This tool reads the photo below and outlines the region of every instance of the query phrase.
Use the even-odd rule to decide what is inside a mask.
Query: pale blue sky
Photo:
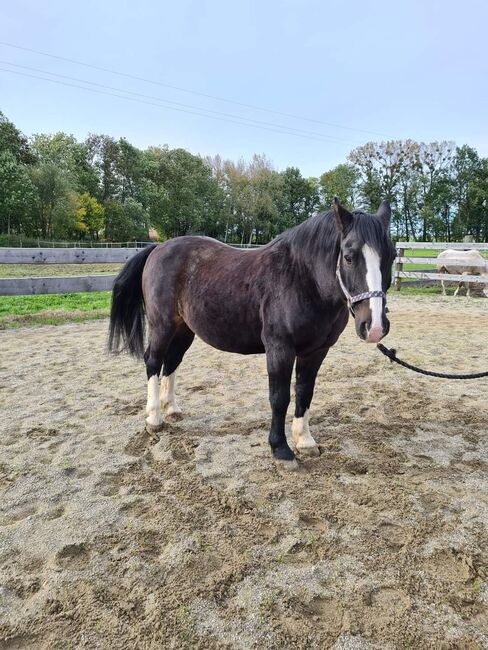
[[[162,143],[205,155],[217,154],[234,159],[264,152],[279,169],[296,164],[305,175],[317,175],[344,160],[351,149],[371,139],[410,138],[427,141],[446,139],[475,146],[482,155],[488,155],[488,52],[487,48],[488,2],[484,0],[343,1],[309,0],[258,1],[180,0],[171,3],[146,0],[136,2],[88,0],[82,2],[19,0],[2,4],[0,26],[1,41],[203,93],[348,128],[280,116],[119,76],[0,44],[0,67],[37,76],[41,73],[4,63],[22,65],[194,107],[187,111],[207,109],[245,118],[268,123],[267,129],[284,127],[313,132],[308,139],[136,102],[0,71],[0,108],[24,133],[66,131],[83,140],[90,131],[125,137],[139,147]],[[81,84],[64,78],[64,83]]]

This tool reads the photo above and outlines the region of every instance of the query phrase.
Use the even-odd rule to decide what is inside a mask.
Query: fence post
[[[403,262],[401,261],[397,261],[396,264],[396,291],[400,291],[401,289],[401,278],[400,273],[403,269]],[[401,259],[404,255],[405,249],[401,248],[397,250],[397,257]]]

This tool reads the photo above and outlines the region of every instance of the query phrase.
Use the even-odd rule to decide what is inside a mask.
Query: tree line
[[[335,194],[347,206],[374,212],[383,198],[390,199],[393,209],[392,234],[396,239],[441,240],[458,240],[469,234],[479,241],[488,241],[488,159],[480,157],[475,149],[466,145],[459,147],[450,142],[419,143],[409,140],[366,144],[353,150],[346,161],[318,177],[305,178],[295,166],[278,172],[264,155],[255,155],[249,162],[197,156],[185,150],[156,146],[141,150],[122,138],[93,134],[81,143],[66,133],[37,134],[27,139],[0,111],[0,235],[6,242],[20,236],[45,240],[97,240],[118,241],[147,240],[150,228],[154,228],[161,239],[187,234],[204,234],[232,243],[265,243],[287,228],[299,223],[321,209],[328,209]]]

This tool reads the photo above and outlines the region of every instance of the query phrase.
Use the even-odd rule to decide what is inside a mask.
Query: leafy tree
[[[91,134],[86,141],[88,159],[97,173],[98,181],[98,186],[97,191],[92,193],[95,197],[103,202],[116,198],[120,195],[120,179],[117,167],[119,160],[119,147],[117,142],[109,136],[105,135]]]
[[[79,196],[80,212],[79,214],[81,218],[80,221],[81,228],[79,228],[80,232],[89,234],[91,238],[97,238],[104,225],[104,219],[105,211],[103,206],[98,203],[96,199],[87,193],[84,193]]]
[[[69,135],[62,132],[51,134],[35,134],[31,140],[32,150],[40,163],[50,163],[57,166],[69,180],[71,185],[80,193],[88,192],[93,195],[97,195],[99,182],[97,170],[90,163],[90,154],[88,146],[84,143],[79,143],[73,135]]]
[[[149,216],[143,205],[130,196],[123,203],[124,213],[132,228],[133,237],[138,240],[144,241],[148,239],[149,225]]]
[[[350,209],[356,208],[358,203],[358,189],[359,173],[353,165],[349,164],[339,164],[336,167],[320,176],[319,183],[321,198],[321,207],[324,209],[329,209],[335,196],[339,197],[342,204],[346,207]]]
[[[471,147],[465,145],[456,149],[453,166],[454,170],[453,181],[453,189],[456,211],[456,217],[453,226],[458,235],[472,234],[478,240],[482,238],[487,240],[488,229],[488,160],[480,158],[476,150]]]
[[[143,207],[133,199],[128,198],[125,203],[115,200],[109,200],[104,203],[105,213],[105,236],[108,241],[122,241],[147,240],[148,236],[147,221],[147,215]]]
[[[10,152],[18,162],[29,165],[35,163],[35,158],[29,146],[27,138],[17,129],[13,123],[8,120],[4,114],[0,110],[0,152]]]
[[[122,138],[117,142],[118,153],[115,165],[117,174],[119,181],[119,198],[123,201],[130,198],[144,205],[147,201],[145,170],[145,161],[143,153],[138,149],[129,143],[126,139]]]
[[[36,231],[44,238],[60,236],[70,230],[62,225],[62,218],[63,208],[69,205],[71,209],[73,203],[68,195],[74,191],[69,177],[65,174],[52,162],[44,162],[31,169],[30,174],[31,180],[37,189]]]
[[[11,151],[3,150],[0,154],[0,231],[9,234],[13,232],[20,234],[25,231],[28,227],[36,206],[36,189],[30,179],[26,166],[19,162]]]
[[[147,194],[151,225],[166,236],[171,237],[201,231],[202,226],[208,219],[216,207],[215,199],[218,194],[218,187],[210,169],[204,160],[182,149],[150,148],[145,154],[147,166],[148,183]]]
[[[281,175],[283,181],[281,191],[282,195],[281,202],[284,217],[287,225],[295,225],[301,222],[310,216],[315,211],[319,204],[319,198],[318,189],[315,183],[309,179],[304,178],[298,168],[294,167],[288,167]]]

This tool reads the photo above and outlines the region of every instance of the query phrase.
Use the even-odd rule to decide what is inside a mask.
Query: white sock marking
[[[159,426],[163,421],[160,404],[159,395],[159,379],[157,375],[152,375],[148,381],[148,394],[146,412],[148,416],[146,419],[147,424],[154,426]]]
[[[369,245],[365,244],[362,249],[366,265],[366,280],[369,291],[382,291],[382,277],[380,265],[380,258],[377,252]],[[372,316],[371,326],[368,333],[368,340],[375,342],[379,341],[383,334],[383,323],[382,319],[383,305],[383,299],[379,297],[369,299]]]
[[[176,402],[175,396],[176,370],[171,375],[162,377],[160,395],[161,404],[164,410],[166,415],[171,415],[177,413],[181,413],[181,410]]]
[[[292,438],[297,449],[304,449],[318,446],[310,433],[309,426],[309,410],[307,409],[303,417],[299,418],[294,417],[292,425]]]

